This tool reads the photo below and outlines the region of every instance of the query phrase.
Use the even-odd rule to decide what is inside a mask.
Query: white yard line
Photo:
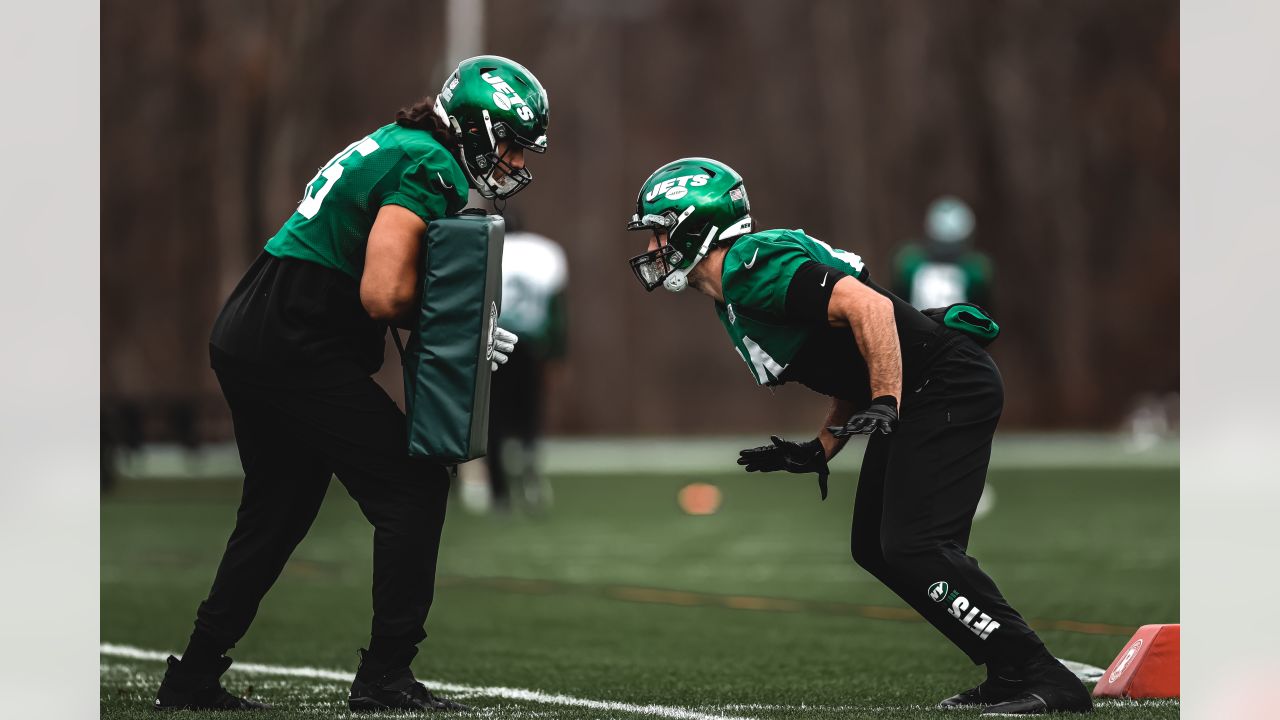
[[[740,716],[713,713],[672,706],[635,704],[588,699],[524,689],[495,686],[478,686],[423,680],[433,690],[456,695],[488,697],[623,713],[627,713],[682,720],[751,720]],[[346,671],[306,667],[236,662],[230,671],[248,674],[295,677],[349,683],[353,680],[353,674]],[[831,706],[815,705],[728,704],[703,708],[725,712],[762,711],[807,709],[815,713],[888,712],[914,708],[918,706]],[[173,652],[149,650],[132,646],[103,643],[100,647],[100,655],[134,660],[162,662]],[[1130,707],[1178,706],[1179,699],[1139,701],[1102,699],[1094,701],[1098,706]],[[1102,668],[1072,661],[1059,660],[1085,682],[1094,682],[1104,672]]]
[[[1058,658],[1059,662],[1074,673],[1082,682],[1092,683],[1096,683],[1105,672],[1106,669],[1084,663]]]
[[[694,711],[686,708],[658,705],[644,705],[588,699],[524,689],[495,686],[472,686],[428,680],[422,680],[431,690],[446,693],[464,693],[472,695],[572,707],[578,707],[600,711],[646,715],[677,720],[749,720],[739,717]],[[306,667],[283,666],[243,662],[235,662],[230,671],[251,674],[298,677],[348,683],[353,680],[353,674],[345,671]],[[130,646],[102,643],[99,652],[105,656],[146,661],[163,662],[168,656],[176,653],[144,649]]]

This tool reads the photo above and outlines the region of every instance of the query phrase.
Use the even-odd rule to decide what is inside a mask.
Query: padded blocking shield
[[[405,348],[403,361],[409,454],[450,464],[483,457],[487,453],[488,413],[491,378],[490,361],[501,300],[501,261],[505,224],[499,215],[464,214],[431,222],[426,233],[422,271],[421,307]]]

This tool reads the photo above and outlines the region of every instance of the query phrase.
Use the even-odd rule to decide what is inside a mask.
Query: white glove
[[[494,340],[494,347],[491,356],[491,371],[496,371],[501,364],[505,364],[509,358],[508,354],[513,351],[518,340],[516,335],[500,327],[495,327]]]

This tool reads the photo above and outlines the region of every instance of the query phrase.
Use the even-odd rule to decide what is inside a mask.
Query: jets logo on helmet
[[[525,167],[516,168],[496,152],[500,141],[507,140],[509,149],[518,146],[530,151],[541,153],[547,149],[547,127],[550,119],[547,93],[535,76],[520,64],[503,57],[488,55],[464,59],[446,81],[437,96],[434,112],[450,126],[457,137],[456,154],[473,187],[485,198],[507,198],[527,186],[533,177]]]
[[[510,110],[513,105],[519,105],[516,113],[521,119],[527,121],[532,119],[533,112],[520,96],[516,93],[506,81],[489,73],[485,72],[480,75],[483,79],[495,88],[492,98],[495,105],[503,110]]]
[[[643,184],[637,196],[635,213],[627,226],[627,230],[646,230],[666,233],[666,242],[656,249],[630,259],[630,264],[637,278],[648,292],[661,285],[673,293],[687,288],[687,276],[712,247],[727,245],[734,239],[751,231],[752,223],[746,191],[741,176],[728,165],[709,158],[692,157],[673,161],[657,169]]]
[[[669,200],[676,200],[685,196],[688,191],[687,186],[700,187],[705,185],[710,178],[707,174],[681,176],[677,178],[670,178],[653,187],[645,197],[646,201],[652,202],[658,195],[662,195]]]

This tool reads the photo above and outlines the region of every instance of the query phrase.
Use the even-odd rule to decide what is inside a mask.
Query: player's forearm
[[[843,426],[853,414],[855,410],[853,404],[841,399],[833,397],[826,419],[823,423],[817,437],[824,447],[827,459],[834,458],[841,450],[847,442],[847,438],[836,438],[827,428],[831,426]]]
[[[857,344],[869,370],[871,397],[893,396],[901,405],[902,367],[901,353],[892,302],[880,295],[876,301],[866,303],[848,318],[849,324],[853,330]]]
[[[837,280],[828,303],[828,322],[834,327],[848,327],[853,331],[857,345],[868,369],[872,399],[889,395],[901,404],[902,360],[892,300],[851,276]]]

